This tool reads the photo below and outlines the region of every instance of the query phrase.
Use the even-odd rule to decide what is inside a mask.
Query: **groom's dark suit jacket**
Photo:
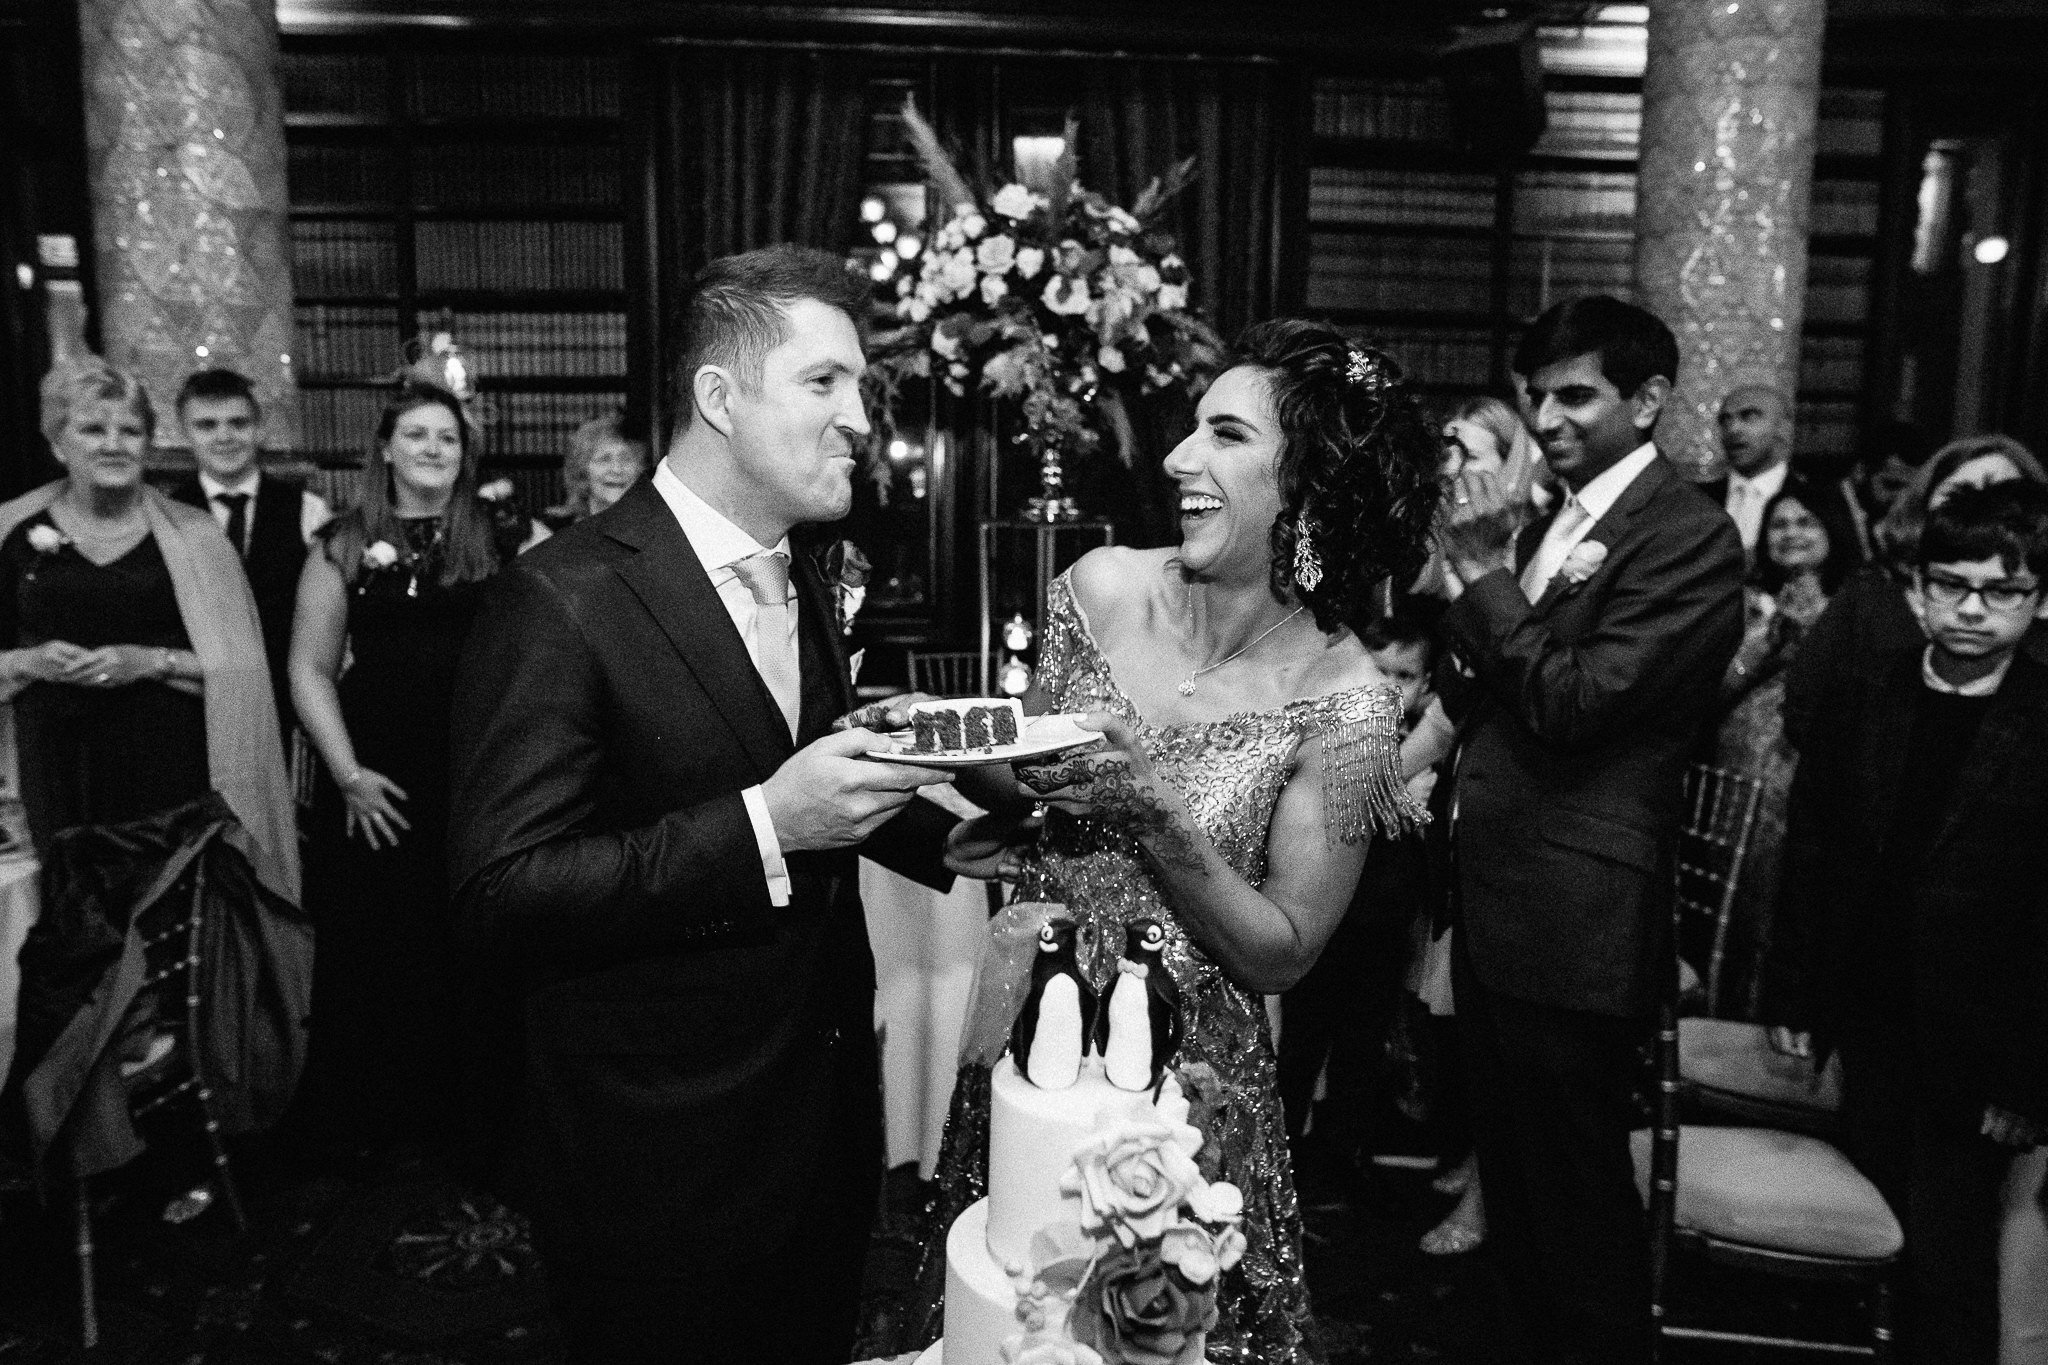
[[[832,1146],[856,1140],[829,1118],[836,1091],[873,1092],[873,964],[858,896],[857,857],[863,852],[937,888],[951,885],[938,857],[946,815],[919,799],[857,850],[789,855],[793,902],[774,909],[740,791],[762,782],[794,752],[788,730],[690,544],[660,494],[645,480],[614,506],[525,554],[501,577],[468,642],[456,694],[451,847],[459,939],[473,985],[464,1006],[477,1093],[469,1098],[485,1157],[499,1156],[506,1187],[540,1216],[554,1246],[604,1274],[675,1276],[707,1261],[765,1257],[796,1238]],[[803,555],[796,556],[803,688],[799,744],[817,739],[850,705],[848,674],[824,585]]]
[[[1576,584],[1560,572],[1533,606],[1510,573],[1494,572],[1470,584],[1442,618],[1447,646],[1472,679],[1464,692],[1453,787],[1438,808],[1454,810],[1450,878],[1466,949],[1482,985],[1512,998],[1574,1010],[1631,1017],[1651,1011],[1670,972],[1671,862],[1681,815],[1681,784],[1692,744],[1741,637],[1744,554],[1733,521],[1660,458],[1637,477],[1583,540],[1607,547],[1599,568]],[[1515,547],[1518,570],[1532,558],[1550,523],[1544,518],[1525,529]]]

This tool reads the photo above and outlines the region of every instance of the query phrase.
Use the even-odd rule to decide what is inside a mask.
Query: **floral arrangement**
[[[1200,1131],[1185,1121],[1185,1101],[1177,1112],[1162,1103],[1160,1117],[1109,1125],[1078,1150],[1061,1189],[1080,1198],[1080,1221],[1043,1229],[1033,1238],[1031,1264],[1015,1272],[1023,1333],[1004,1346],[1007,1365],[1199,1365],[1204,1334],[1216,1325],[1219,1277],[1238,1263],[1244,1253],[1243,1198],[1235,1184],[1204,1179],[1196,1159],[1203,1141]]]
[[[1129,211],[1078,185],[1072,121],[1047,194],[1011,183],[984,198],[969,188],[913,105],[905,103],[905,124],[941,199],[944,215],[915,274],[899,275],[881,307],[895,324],[876,335],[871,376],[885,403],[907,378],[936,378],[957,395],[974,388],[1021,406],[1028,441],[1044,460],[1045,498],[1061,500],[1056,479],[1061,454],[1085,455],[1101,446],[1104,428],[1128,426],[1119,410],[1124,391],[1197,390],[1219,366],[1224,350],[1217,334],[1189,308],[1190,274],[1171,237],[1154,223],[1161,209],[1192,180],[1193,157],[1152,181]]]

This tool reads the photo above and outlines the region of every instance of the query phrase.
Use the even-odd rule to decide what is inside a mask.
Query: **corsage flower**
[[[511,480],[507,478],[499,478],[477,488],[477,497],[484,501],[495,503],[510,499],[515,491]]]
[[[828,547],[819,566],[821,574],[833,594],[834,608],[843,634],[850,634],[856,617],[863,604],[873,565],[853,541],[843,539]]]
[[[68,538],[51,523],[39,523],[30,527],[26,537],[29,544],[37,553],[44,555],[54,555],[68,542]]]
[[[1597,571],[1608,555],[1608,547],[1599,541],[1585,540],[1573,547],[1561,564],[1558,572],[1566,582],[1574,585],[1583,583]]]
[[[387,541],[380,540],[365,546],[362,555],[362,561],[365,566],[374,570],[388,569],[398,563],[399,555],[394,546]]]

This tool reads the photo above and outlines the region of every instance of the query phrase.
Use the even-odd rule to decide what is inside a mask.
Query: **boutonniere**
[[[26,538],[29,544],[38,554],[47,556],[56,554],[63,546],[70,543],[70,538],[51,523],[39,523],[29,528]]]
[[[365,546],[362,555],[362,562],[365,567],[372,570],[382,570],[391,568],[399,562],[399,553],[389,541],[380,540]]]
[[[842,539],[826,548],[820,563],[821,576],[833,591],[834,609],[842,634],[850,634],[856,617],[863,603],[872,568],[871,564],[853,541]]]
[[[512,482],[506,478],[499,478],[477,488],[477,497],[487,503],[497,504],[509,500],[515,492]]]
[[[1607,556],[1609,547],[1597,541],[1585,540],[1574,546],[1560,566],[1559,574],[1568,584],[1577,585],[1583,583],[1597,571]]]

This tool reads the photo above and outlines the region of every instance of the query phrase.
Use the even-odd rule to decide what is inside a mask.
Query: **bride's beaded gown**
[[[1199,1159],[1206,1176],[1238,1184],[1245,1197],[1246,1254],[1222,1286],[1219,1326],[1208,1335],[1208,1361],[1264,1365],[1314,1360],[1299,1215],[1276,1080],[1275,1053],[1262,998],[1231,980],[1186,934],[1134,837],[1113,822],[1052,812],[1020,876],[1014,903],[995,920],[970,1019],[924,1230],[917,1293],[907,1324],[921,1345],[940,1334],[946,1230],[961,1212],[986,1193],[989,1081],[1028,976],[1030,946],[1051,902],[1080,925],[1083,959],[1097,984],[1107,983],[1131,920],[1152,917],[1167,927],[1166,962],[1180,990],[1186,1038],[1174,1066],[1193,1101],[1192,1119],[1208,1139]],[[1164,726],[1147,723],[1115,680],[1063,575],[1049,591],[1039,681],[1056,712],[1108,711],[1130,722],[1162,778],[1176,790],[1222,858],[1254,887],[1265,880],[1270,819],[1304,742],[1324,743],[1332,840],[1395,832],[1416,817],[1397,781],[1398,692],[1391,685],[1359,688],[1224,719]]]

